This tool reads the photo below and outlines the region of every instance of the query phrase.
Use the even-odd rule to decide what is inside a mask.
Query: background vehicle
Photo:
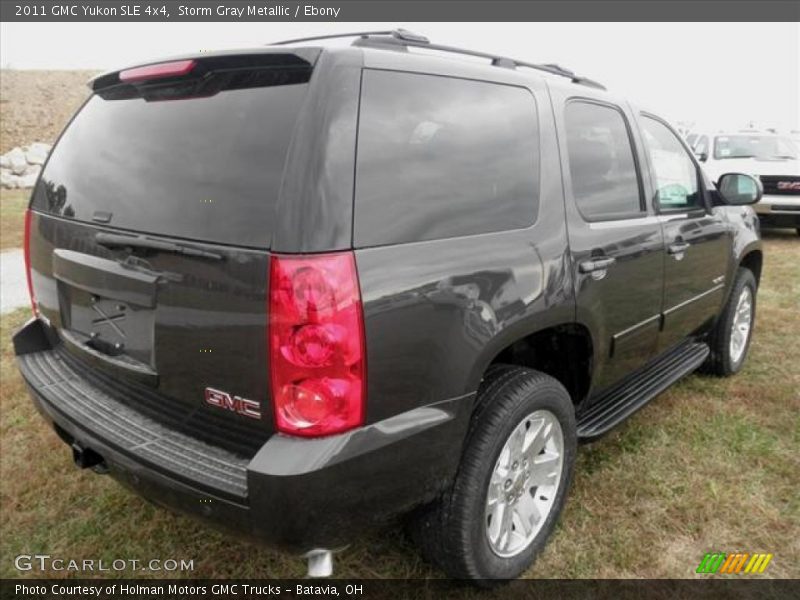
[[[712,181],[723,173],[733,171],[748,173],[760,178],[764,189],[763,198],[754,206],[763,227],[794,228],[800,235],[800,162],[797,148],[790,138],[780,135],[750,132],[734,133],[721,133],[711,136],[708,148],[696,144],[694,150]]]
[[[411,528],[426,555],[452,576],[480,579],[517,577],[544,547],[565,502],[578,442],[597,439],[673,383],[701,366],[720,376],[739,371],[750,343],[762,257],[752,204],[761,196],[757,182],[747,175],[726,174],[713,189],[677,135],[664,121],[606,92],[600,85],[564,69],[438,46],[407,32],[360,36],[351,48],[274,47],[195,56],[108,73],[93,81],[94,94],[56,144],[33,195],[26,221],[26,257],[35,318],[14,337],[20,368],[38,408],[72,450],[77,465],[109,473],[148,498],[291,551],[310,554],[313,573],[325,572],[333,549],[364,527],[413,510]],[[454,53],[486,58],[489,64],[452,60]],[[89,175],[81,161],[102,161]],[[410,52],[418,47],[448,55]]]

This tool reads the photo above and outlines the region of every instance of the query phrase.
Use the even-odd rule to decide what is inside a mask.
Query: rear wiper
[[[211,259],[214,260],[222,260],[223,256],[219,254],[180,244],[156,240],[142,236],[133,236],[104,233],[100,232],[95,235],[95,241],[100,245],[110,248],[119,248],[124,247],[150,249],[177,254]]]

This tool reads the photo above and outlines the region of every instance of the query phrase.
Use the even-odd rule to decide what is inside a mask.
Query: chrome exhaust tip
[[[325,549],[315,549],[306,553],[304,556],[307,560],[307,578],[323,578],[330,577],[333,573],[333,551]]]

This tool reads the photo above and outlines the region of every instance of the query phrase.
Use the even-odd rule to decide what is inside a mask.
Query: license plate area
[[[56,249],[53,254],[53,273],[57,283],[63,337],[73,346],[98,359],[106,358],[103,364],[125,372],[129,371],[152,379],[154,372],[154,329],[158,275],[122,262],[66,249]]]
[[[112,357],[125,356],[154,368],[153,346],[154,320],[154,309],[139,306],[117,299],[100,296],[91,292],[66,285],[60,282],[62,302],[62,307],[68,308],[62,315],[65,327],[80,338],[89,348]]]

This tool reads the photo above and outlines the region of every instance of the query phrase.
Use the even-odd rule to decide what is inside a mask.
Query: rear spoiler
[[[92,91],[96,92],[120,85],[134,83],[121,78],[121,74],[137,70],[145,71],[147,67],[155,67],[171,63],[193,63],[193,68],[188,71],[163,74],[157,75],[158,79],[200,78],[211,72],[269,69],[307,70],[310,74],[322,50],[321,48],[261,48],[246,52],[238,51],[207,53],[170,58],[150,63],[135,65],[123,69],[107,71],[90,79],[87,84]],[[140,78],[136,82],[143,82]]]

